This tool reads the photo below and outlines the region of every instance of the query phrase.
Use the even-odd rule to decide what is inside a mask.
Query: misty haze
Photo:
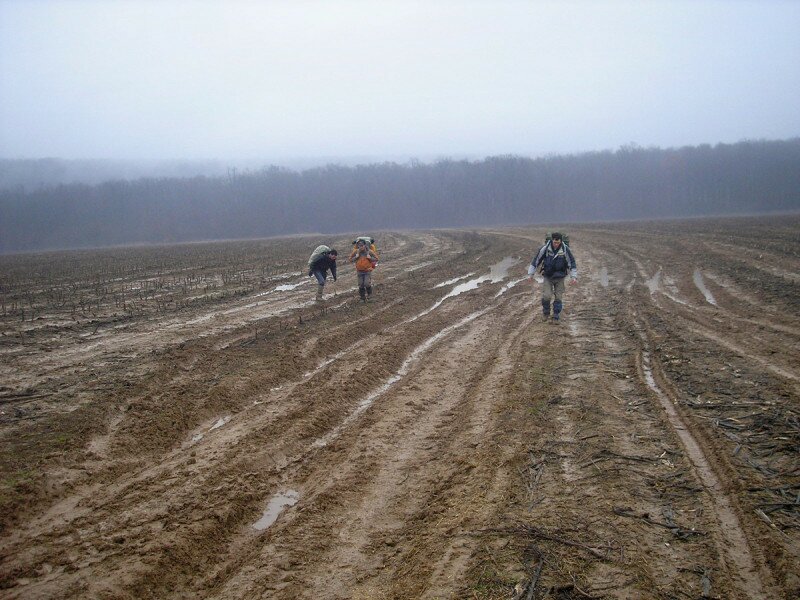
[[[800,597],[800,60],[800,4],[793,2],[652,1],[286,1],[5,0],[0,3],[0,592],[2,598],[427,599],[727,598],[741,600]]]

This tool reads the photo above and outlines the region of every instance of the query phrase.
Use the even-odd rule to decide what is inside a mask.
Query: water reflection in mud
[[[470,280],[455,287],[428,309],[418,314],[404,322],[404,324],[410,323],[428,314],[440,306],[447,299],[478,288],[479,285],[484,282],[498,283],[504,280],[508,275],[508,271],[510,267],[517,263],[519,259],[511,257],[505,257],[499,262],[491,266],[488,274]]]
[[[646,284],[651,294],[655,294],[659,289],[662,272],[660,268],[659,269],[654,276],[646,281]]]
[[[513,280],[507,284],[502,287],[497,293],[494,298],[496,298],[502,295],[506,292],[527,279],[527,276],[516,280]]]
[[[260,531],[264,530],[271,526],[285,509],[294,505],[298,502],[300,495],[298,491],[291,490],[277,494],[271,498],[262,516],[257,522],[253,524],[253,528]]]
[[[435,285],[434,288],[447,287],[445,286],[451,285],[463,279],[473,276],[476,273],[472,272],[465,275],[448,280]]]
[[[231,417],[232,416],[225,416],[227,417],[223,417],[219,418],[209,430],[210,431],[216,430],[216,429],[220,428],[230,421]]]
[[[693,280],[695,284],[698,288],[703,294],[705,298],[708,303],[716,306],[717,303],[714,297],[711,293],[706,287],[704,283],[703,277],[699,269],[695,269],[693,275]]]
[[[283,284],[275,287],[273,291],[290,291],[295,289],[307,283],[310,280],[304,280],[300,282],[295,284]]]
[[[602,267],[600,270],[599,275],[600,282],[602,287],[607,288],[609,284],[609,280],[608,271],[606,267]]]

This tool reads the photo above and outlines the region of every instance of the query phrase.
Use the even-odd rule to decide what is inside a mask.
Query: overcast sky
[[[419,157],[557,153],[616,148],[627,143],[666,147],[757,139],[781,139],[800,135],[800,1],[520,1],[348,1],[0,0],[0,158],[225,159],[278,159],[322,156]]]

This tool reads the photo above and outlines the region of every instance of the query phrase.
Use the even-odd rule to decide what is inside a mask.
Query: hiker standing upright
[[[325,245],[321,245],[316,247],[308,261],[308,275],[313,276],[317,279],[318,285],[316,296],[316,301],[321,301],[323,297],[324,286],[327,278],[327,271],[330,270],[333,280],[336,281],[337,277],[337,270],[336,261],[338,254],[336,250]]]
[[[355,263],[358,279],[359,294],[362,301],[366,301],[368,297],[371,297],[372,289],[371,273],[377,263],[378,259],[377,253],[370,249],[365,239],[358,238],[348,260]]]
[[[534,257],[528,269],[530,279],[539,268],[543,277],[541,302],[543,311],[543,320],[547,321],[550,317],[552,298],[553,322],[559,322],[563,304],[563,295],[565,288],[565,280],[568,274],[572,282],[577,281],[577,268],[575,259],[569,247],[565,242],[561,233],[554,232]]]

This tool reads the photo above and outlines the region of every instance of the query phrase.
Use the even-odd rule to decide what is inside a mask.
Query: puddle
[[[476,275],[472,272],[463,276],[454,278],[440,283],[434,286],[434,288],[438,288],[447,286],[455,283],[461,280]]]
[[[646,281],[646,284],[651,294],[655,294],[658,290],[660,286],[660,283],[662,271],[660,267],[654,276]]]
[[[705,298],[708,303],[716,306],[717,302],[711,293],[706,287],[704,283],[703,277],[699,269],[695,269],[693,275],[693,280],[695,284],[698,288],[703,294]]]
[[[507,277],[509,268],[520,260],[512,257],[506,257],[499,262],[491,266],[489,274],[481,276],[458,285],[428,309],[416,315],[402,324],[408,324],[428,314],[440,306],[447,299],[478,288],[481,283],[488,281],[492,283],[497,283],[502,281]]]
[[[514,287],[518,284],[528,279],[527,276],[522,278],[512,281],[502,287],[494,297],[496,298],[502,295],[506,292]]]
[[[641,356],[643,374],[648,387],[654,392],[666,413],[671,424],[685,448],[689,458],[708,492],[711,499],[715,506],[715,511],[720,524],[725,546],[726,554],[739,576],[739,588],[747,592],[747,598],[766,598],[756,573],[756,569],[750,553],[748,544],[739,521],[727,495],[699,445],[686,427],[671,398],[660,388],[655,380],[651,366],[651,359],[649,351],[643,351]]]
[[[599,277],[600,283],[602,287],[607,288],[609,284],[609,280],[608,271],[606,267],[602,267],[599,273]]]
[[[253,524],[253,528],[257,530],[262,531],[266,529],[272,525],[286,508],[293,506],[298,502],[300,496],[299,492],[293,490],[289,490],[274,495],[270,500],[262,516],[257,522]]]
[[[454,330],[474,320],[489,311],[493,307],[487,307],[473,313],[454,324],[447,327],[423,342],[412,351],[402,364],[396,373],[389,378],[377,389],[361,400],[354,411],[347,416],[343,422],[325,435],[312,442],[312,448],[321,448],[326,446],[340,434],[342,430],[354,420],[380,397],[407,374],[423,352],[427,350],[436,342]]]
[[[225,416],[227,417],[222,417],[217,420],[211,427],[208,431],[212,431],[222,427],[223,426],[228,422],[230,421],[231,417],[232,416]]]
[[[273,291],[279,292],[282,291],[290,291],[308,283],[311,280],[304,280],[300,282],[295,284],[283,284],[275,287]]]
[[[663,280],[665,290],[661,290],[669,299],[677,303],[688,306],[690,303],[680,298],[680,294],[678,290],[677,286],[672,278],[664,275]]]
[[[231,416],[225,417],[220,417],[212,426],[208,428],[208,432],[213,431],[222,427],[226,423],[231,420]],[[204,438],[206,434],[204,433],[195,433],[192,437],[190,444],[195,444]]]

